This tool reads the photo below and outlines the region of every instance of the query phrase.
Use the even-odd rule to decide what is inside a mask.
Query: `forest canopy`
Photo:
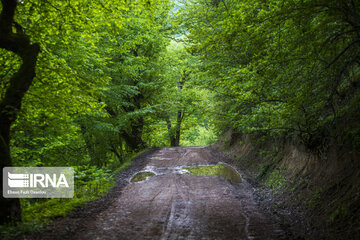
[[[341,144],[353,144],[354,150],[359,144],[359,104],[359,17],[358,13],[359,1],[316,0],[286,1],[219,1],[214,1],[186,1],[181,21],[184,30],[188,32],[189,52],[201,58],[201,69],[212,77],[204,80],[206,86],[217,93],[217,107],[227,118],[218,118],[222,126],[230,125],[241,132],[261,132],[267,134],[292,136],[314,150],[331,139]]]

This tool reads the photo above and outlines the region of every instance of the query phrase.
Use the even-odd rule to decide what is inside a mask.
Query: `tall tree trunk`
[[[143,119],[141,116],[138,120],[134,120],[131,125],[130,127],[130,131],[124,132],[122,133],[122,137],[123,137],[127,145],[133,150],[138,150],[144,148],[146,144],[145,143],[142,139],[142,134],[144,123]]]
[[[128,147],[133,150],[136,150],[144,148],[146,144],[145,143],[142,139],[142,135],[144,123],[144,121],[143,117],[139,117],[138,119],[133,119],[127,131],[122,131],[119,137],[120,139],[124,139]],[[130,113],[136,111],[136,109],[140,109],[139,100],[139,99],[134,99],[136,107],[132,106],[128,107],[122,106],[123,110],[127,113]],[[111,107],[107,106],[105,108],[110,115],[114,118],[116,118],[118,114],[118,113],[111,108]],[[143,97],[138,97],[141,99]],[[140,96],[142,96],[141,93]]]
[[[167,126],[168,131],[170,140],[170,146],[174,147],[175,145],[176,147],[176,141],[174,133],[172,132],[172,128],[170,119],[167,115],[165,118],[165,119]]]
[[[180,109],[177,114],[176,133],[175,131],[175,146],[179,146],[180,144],[181,130],[181,126],[183,115],[182,111]]]
[[[177,117],[175,133],[175,146],[179,146],[180,145],[181,129],[181,124],[184,116],[183,107],[181,104],[177,113]],[[185,83],[188,79],[190,74],[190,72],[186,70],[182,70],[182,75],[179,81],[177,83],[180,94],[183,89]]]
[[[20,56],[22,60],[22,63],[17,73],[12,76],[9,83],[9,86],[6,90],[5,95],[0,104],[0,164],[1,180],[3,177],[3,167],[12,165],[10,153],[10,128],[16,119],[21,107],[22,100],[25,94],[28,90],[35,76],[35,70],[38,54],[40,52],[40,48],[38,44],[31,44],[28,36],[23,31],[20,25],[14,22],[14,15],[17,4],[17,0],[1,0],[2,6],[2,11],[0,15],[0,48],[10,51]],[[0,224],[8,222],[17,221],[21,219],[21,211],[19,199],[8,199],[1,197],[0,206]],[[16,33],[13,32],[13,27],[16,27]],[[3,190],[2,183],[1,185],[1,191]]]

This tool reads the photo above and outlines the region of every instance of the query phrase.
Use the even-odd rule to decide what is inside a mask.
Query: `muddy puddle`
[[[216,165],[198,166],[188,167],[183,167],[183,169],[189,170],[188,174],[197,175],[211,175],[220,176],[225,178],[233,182],[237,183],[241,183],[242,181],[240,174],[233,168],[231,166],[221,163],[220,163]]]
[[[153,157],[150,159],[159,161],[166,160],[171,160],[171,158],[157,157]]]
[[[173,174],[180,174],[203,175],[210,175],[223,177],[235,183],[241,183],[242,181],[240,174],[232,167],[226,164],[222,163],[218,163],[217,165],[212,165],[190,166],[162,167],[146,166],[146,168],[136,174],[131,178],[130,182],[136,182],[143,181],[147,179],[152,176],[158,175]]]
[[[152,176],[155,176],[155,173],[151,172],[139,172],[131,178],[130,182],[136,182],[143,181]]]

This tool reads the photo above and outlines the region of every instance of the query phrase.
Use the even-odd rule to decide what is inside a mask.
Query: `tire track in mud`
[[[73,239],[228,239],[285,239],[285,233],[275,219],[261,211],[255,200],[251,186],[245,181],[239,184],[218,176],[203,176],[183,174],[179,171],[180,167],[212,164],[217,164],[218,160],[208,147],[180,147],[178,148],[161,148],[147,156],[150,160],[142,170],[151,169],[157,174],[144,181],[129,183],[111,205],[88,222],[86,229],[73,235]]]

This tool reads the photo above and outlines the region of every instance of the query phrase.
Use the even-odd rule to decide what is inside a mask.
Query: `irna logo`
[[[34,188],[41,187],[45,188],[49,187],[49,186],[58,188],[61,187],[69,187],[69,185],[64,174],[60,174],[59,178],[56,173],[51,176],[48,174],[18,174],[8,172],[8,186],[12,188],[29,188],[27,187]]]
[[[6,198],[47,198],[51,197],[62,198],[72,198],[74,195],[74,169],[70,167],[5,167],[3,170],[3,196]]]

